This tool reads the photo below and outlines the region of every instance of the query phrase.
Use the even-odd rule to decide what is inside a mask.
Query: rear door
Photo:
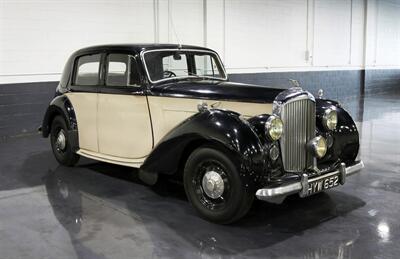
[[[108,53],[105,58],[105,76],[104,85],[100,87],[100,91],[98,101],[98,111],[97,115],[98,121],[98,130],[99,152],[102,154],[122,158],[136,159],[145,157],[149,154],[153,146],[152,131],[147,100],[144,89],[141,83],[137,60],[133,55],[122,53]]]
[[[77,122],[79,133],[79,145],[81,149],[90,150],[88,151],[98,152],[97,120],[97,102],[99,85],[101,81],[100,74],[101,76],[101,66],[100,66],[102,54],[96,53],[79,56],[76,60],[75,59],[73,74],[69,92],[66,94],[73,106],[77,118]]]

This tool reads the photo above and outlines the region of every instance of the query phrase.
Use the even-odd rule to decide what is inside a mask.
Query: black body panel
[[[316,99],[308,92],[296,87],[287,90],[247,84],[233,83],[226,80],[215,80],[203,78],[178,78],[152,84],[148,79],[140,54],[144,51],[158,49],[186,49],[210,51],[216,53],[209,49],[195,46],[168,44],[129,44],[125,45],[109,45],[89,47],[76,51],[69,59],[64,69],[62,77],[56,92],[56,96],[50,104],[42,124],[43,137],[49,136],[52,119],[57,115],[63,115],[69,128],[70,139],[73,143],[74,150],[79,150],[78,135],[78,127],[74,110],[71,103],[64,94],[70,92],[92,92],[112,94],[124,94],[229,101],[238,101],[245,103],[276,103],[276,107],[302,94],[316,102],[316,111],[317,135],[330,136],[333,140],[333,145],[328,150],[326,156],[318,160],[318,167],[333,169],[341,162],[353,164],[359,149],[359,135],[355,124],[350,115],[336,102],[323,99]],[[283,170],[281,155],[273,162],[270,158],[271,149],[276,153],[272,147],[280,148],[279,141],[271,141],[266,137],[265,124],[271,114],[261,114],[244,121],[237,112],[214,109],[204,109],[178,125],[161,139],[142,165],[141,170],[151,173],[173,174],[180,171],[190,153],[199,146],[206,145],[211,145],[225,152],[229,152],[236,158],[241,168],[241,176],[246,187],[252,190],[268,183],[285,181],[285,177],[290,177]],[[106,53],[128,53],[134,56],[139,68],[141,87],[131,88],[109,87],[105,86]],[[77,86],[71,85],[75,60],[82,55],[97,54],[102,55],[98,84],[94,86]],[[338,117],[338,128],[332,131],[326,130],[322,124],[322,118],[325,110],[330,107],[335,107]]]
[[[74,150],[78,150],[79,148],[78,129],[76,117],[74,109],[71,103],[68,98],[64,95],[60,95],[57,93],[55,98],[51,102],[49,106],[46,111],[42,124],[42,133],[43,137],[48,137],[50,133],[51,129],[51,124],[55,116],[59,115],[64,117],[68,128],[69,139]]]
[[[266,132],[265,125],[268,119],[271,115],[269,114],[261,114],[248,119],[248,121],[262,142],[264,144],[270,142],[270,141],[266,136]]]
[[[347,111],[344,110],[337,102],[329,100],[323,99],[316,99],[316,104],[317,128],[321,135],[326,136],[329,134],[333,137],[333,146],[329,148],[325,157],[318,161],[320,165],[328,164],[336,164],[340,162],[344,162],[347,164],[353,163],[358,154],[359,148],[359,134],[356,126],[353,120]],[[336,129],[331,131],[326,130],[323,125],[322,118],[325,110],[333,107],[336,109],[338,121]]]
[[[156,173],[174,174],[179,169],[179,165],[188,153],[188,152],[202,145],[210,145],[232,153],[240,162],[242,171],[241,175],[248,187],[254,187],[254,183],[256,183],[264,170],[264,148],[257,135],[248,122],[244,121],[239,118],[239,114],[230,111],[216,110],[205,110],[194,115],[183,122],[165,136],[153,150],[142,166],[141,169],[147,172]]]
[[[264,166],[265,170],[263,174],[262,172],[262,177],[259,182],[261,185],[276,180],[280,180],[278,177],[284,173],[283,168],[282,162],[282,158],[281,153],[275,161],[270,158],[269,154],[272,147],[277,147],[280,151],[279,141],[273,141],[266,136],[266,132],[265,125],[268,119],[272,115],[268,114],[261,114],[248,119],[248,121],[251,126],[256,133],[262,144],[263,144],[265,156],[264,162],[265,164]]]
[[[227,82],[226,81],[210,80],[191,79],[189,80],[183,80],[167,83],[161,85],[153,86],[149,92],[150,95],[160,96],[193,98],[235,101],[265,103],[272,103],[277,95],[285,89],[270,88],[261,86]]]

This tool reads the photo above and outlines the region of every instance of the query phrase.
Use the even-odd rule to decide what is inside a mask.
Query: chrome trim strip
[[[178,49],[161,49],[145,50],[140,52],[140,56],[145,69],[147,78],[148,78],[149,82],[154,83],[152,84],[170,80],[182,78],[199,78],[196,76],[185,76],[169,78],[162,79],[154,81],[152,81],[148,71],[148,69],[145,61],[144,54],[151,52],[173,51],[188,51],[204,53],[208,53],[214,55],[218,60],[220,64],[224,74],[223,78],[210,77],[206,76],[202,76],[200,77],[205,78],[217,80],[222,80],[226,81],[228,79],[226,71],[224,66],[217,52],[207,50],[193,49],[182,49],[176,48]]]
[[[256,191],[256,197],[261,200],[267,201],[271,201],[279,197],[285,197],[291,194],[298,193],[302,195],[306,194],[308,188],[308,184],[318,180],[338,174],[345,175],[346,178],[360,171],[364,166],[363,160],[349,167],[345,167],[341,165],[339,169],[334,171],[327,174],[322,175],[315,178],[309,179],[307,174],[303,174],[302,178],[300,181],[293,183],[273,188],[263,188]],[[341,176],[341,184],[344,184],[345,180]],[[345,173],[342,173],[343,169]]]
[[[289,103],[301,100],[310,100],[314,102],[314,103],[316,102],[314,97],[312,95],[305,93],[301,93],[300,95],[292,98],[283,103],[284,104],[289,104]]]

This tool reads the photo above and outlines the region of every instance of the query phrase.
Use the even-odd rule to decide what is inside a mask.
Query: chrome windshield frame
[[[150,83],[154,84],[166,81],[180,79],[195,78],[193,79],[200,78],[204,78],[214,80],[218,80],[227,81],[228,77],[224,66],[219,56],[216,52],[207,50],[193,49],[154,49],[152,50],[144,50],[140,52],[140,56],[144,67],[146,72],[147,79],[148,79]],[[193,76],[193,75],[165,78],[158,80],[153,81],[150,76],[146,63],[145,57],[143,56],[147,53],[154,52],[164,52],[162,51],[167,52],[175,51],[190,52],[205,53],[209,54],[217,59],[220,64],[223,74],[224,77],[216,78],[218,77],[202,76]]]

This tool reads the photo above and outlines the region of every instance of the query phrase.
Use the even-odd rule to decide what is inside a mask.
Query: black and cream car
[[[217,53],[209,49],[195,46],[164,44],[143,44],[139,45],[110,45],[90,47],[75,52],[68,60],[54,98],[47,109],[41,128],[44,137],[49,137],[55,158],[63,165],[73,166],[81,156],[116,164],[137,168],[141,179],[150,184],[155,182],[159,174],[175,175],[182,179],[188,199],[202,217],[214,222],[229,223],[237,220],[247,213],[254,198],[277,203],[282,202],[287,195],[296,194],[305,197],[345,183],[347,177],[359,171],[363,166],[362,161],[356,161],[359,148],[359,133],[350,115],[337,102],[314,96],[299,87],[293,87],[288,90],[229,82],[223,65]]]

